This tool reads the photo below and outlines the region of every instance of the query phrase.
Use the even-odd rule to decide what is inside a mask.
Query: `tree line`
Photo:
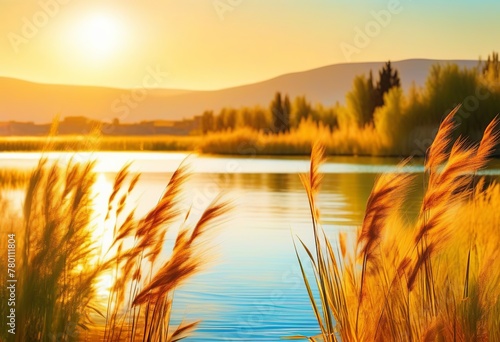
[[[288,95],[284,95],[277,91],[268,108],[261,107],[261,106],[237,108],[224,108],[217,114],[210,110],[205,111],[201,117],[201,130],[203,134],[214,132],[231,131],[240,128],[249,128],[258,131],[270,134],[277,134],[290,132],[290,130],[297,128],[302,120],[309,120],[326,125],[333,131],[337,126],[337,114],[334,108],[326,108],[319,104],[313,106],[304,96],[298,96],[292,102]]]
[[[223,108],[218,114],[211,110],[205,111],[201,117],[201,129],[202,133],[226,131],[244,127],[273,134],[286,133],[299,126],[302,121],[308,120],[329,127],[332,131],[338,127],[338,105],[330,108],[325,107],[320,104],[313,105],[305,96],[297,96],[292,102],[287,94],[276,92],[267,109],[259,106],[251,108]],[[373,122],[373,114],[376,108],[384,105],[384,96],[391,88],[400,86],[400,81],[397,70],[393,70],[389,60],[379,72],[379,79],[375,84],[371,72],[368,79],[361,75],[355,79],[355,91],[347,98],[355,104],[356,110],[353,114],[356,121],[361,126]]]
[[[425,85],[421,87],[412,86],[406,95],[401,88],[401,81],[398,72],[388,60],[379,71],[375,81],[372,71],[367,75],[356,76],[351,90],[347,93],[345,105],[324,106],[320,104],[312,104],[304,95],[291,99],[288,95],[277,92],[267,108],[259,106],[251,108],[224,108],[217,113],[213,111],[205,111],[201,118],[201,130],[203,134],[247,128],[268,134],[283,134],[297,129],[305,121],[329,128],[332,133],[356,127],[360,129],[372,129],[380,136],[394,144],[412,145],[428,139],[444,116],[459,103],[463,105],[456,118],[460,126],[458,130],[459,134],[473,135],[477,132],[481,132],[491,120],[500,110],[500,66],[498,53],[493,52],[485,61],[479,61],[478,66],[474,68],[460,68],[454,64],[436,64],[430,69]]]

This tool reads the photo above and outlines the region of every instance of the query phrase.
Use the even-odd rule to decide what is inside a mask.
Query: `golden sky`
[[[489,0],[476,3],[471,1],[388,0],[384,1],[346,0],[170,0],[35,0],[0,0],[0,75],[47,83],[98,85],[121,87],[143,86],[144,77],[154,68],[161,76],[154,85],[159,87],[191,89],[217,89],[264,80],[281,74],[309,69],[336,63],[394,60],[413,58],[459,59],[476,59],[500,48],[498,38],[500,30],[500,2]]]

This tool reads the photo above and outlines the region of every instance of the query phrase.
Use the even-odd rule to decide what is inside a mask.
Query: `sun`
[[[97,14],[93,14],[81,19],[78,25],[75,42],[78,46],[81,53],[83,53],[85,57],[95,61],[108,59],[118,53],[118,51],[124,40],[124,31],[119,19],[109,14],[99,13]]]

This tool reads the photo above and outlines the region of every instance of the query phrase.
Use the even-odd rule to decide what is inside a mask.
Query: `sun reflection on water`
[[[96,180],[92,190],[93,192],[93,206],[94,216],[91,225],[92,233],[91,238],[98,250],[95,257],[94,263],[102,262],[112,257],[112,251],[109,250],[113,241],[113,229],[115,221],[114,217],[106,218],[108,210],[108,200],[113,188],[112,184],[102,172],[96,175]],[[99,300],[106,300],[110,293],[111,288],[113,285],[113,275],[106,273],[101,275],[96,279],[95,288]]]

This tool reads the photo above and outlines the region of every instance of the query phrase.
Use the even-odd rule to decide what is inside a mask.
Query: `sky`
[[[45,83],[109,86],[122,88],[141,87],[154,87],[203,90],[218,89],[257,82],[283,74],[311,69],[337,63],[396,60],[415,58],[446,59],[485,59],[490,52],[500,50],[498,35],[500,31],[500,1],[376,0],[136,0],[0,0],[0,77],[10,77]]]

